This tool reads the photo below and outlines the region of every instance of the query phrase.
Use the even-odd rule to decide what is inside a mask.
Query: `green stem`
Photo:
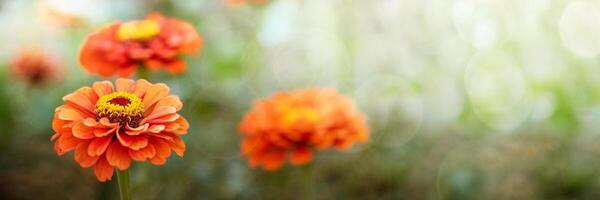
[[[129,169],[124,170],[122,171],[118,169],[116,169],[117,176],[119,189],[121,200],[130,200],[131,198],[130,194],[129,181]]]
[[[305,199],[310,200],[315,199],[315,195],[314,178],[314,166],[311,162],[305,166],[302,167],[302,174],[304,181],[303,180],[304,194]]]
[[[143,79],[148,80],[149,78],[149,71],[145,66],[141,66],[139,67],[138,68],[138,75],[140,79]]]

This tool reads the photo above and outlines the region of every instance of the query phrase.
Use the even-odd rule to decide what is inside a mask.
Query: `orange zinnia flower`
[[[50,82],[61,78],[62,67],[59,63],[54,57],[47,54],[42,51],[42,50],[34,48],[25,48],[15,55],[10,62],[10,66],[11,70],[17,78],[24,80],[28,83],[35,86],[41,86]]]
[[[127,79],[117,79],[115,88],[111,82],[107,81],[96,82],[90,87],[83,87],[74,92],[63,97],[65,104],[56,108],[52,125],[55,133],[50,140],[56,140],[55,150],[59,156],[75,149],[74,159],[84,168],[95,166],[95,173],[98,180],[103,182],[111,179],[115,167],[121,170],[128,169],[132,160],[139,161],[147,161],[158,166],[164,164],[172,151],[182,157],[185,150],[185,145],[179,135],[186,134],[189,126],[188,122],[176,112],[182,108],[182,103],[177,96],[169,95],[169,88],[164,84],[152,84],[142,79],[135,81]]]
[[[267,2],[267,0],[225,0],[226,4],[230,6],[239,6],[245,3],[262,4]]]
[[[201,37],[191,24],[174,18],[168,18],[156,13],[148,14],[147,19],[131,21],[124,23],[114,23],[90,35],[84,43],[80,52],[80,63],[90,73],[106,77],[116,74],[121,77],[129,77],[135,73],[138,65],[154,70],[162,68],[174,74],[178,74],[186,71],[186,63],[181,59],[181,55],[186,54],[193,54],[200,50],[203,42]]]
[[[83,16],[76,13],[70,12],[60,5],[68,4],[68,1],[59,1],[59,2],[51,0],[42,0],[36,2],[37,10],[41,16],[40,17],[41,19],[53,24],[61,26],[70,27],[75,27],[83,25],[85,21],[84,20]]]
[[[266,170],[277,170],[284,162],[289,153],[290,162],[296,166],[310,162],[313,156],[313,149],[323,149],[334,147],[340,150],[348,149],[356,142],[362,143],[368,139],[368,133],[363,114],[357,112],[349,99],[339,94],[334,89],[305,89],[289,93],[285,92],[276,93],[269,98],[258,101],[251,110],[244,118],[238,129],[244,137],[241,146],[241,153],[248,157],[249,164],[253,167],[260,166]]]

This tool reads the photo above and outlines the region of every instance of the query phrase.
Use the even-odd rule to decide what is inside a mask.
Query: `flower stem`
[[[149,73],[148,69],[145,68],[145,66],[140,66],[142,67],[139,67],[138,71],[138,75],[140,79],[143,79],[148,80],[149,78]]]
[[[302,168],[303,178],[304,195],[304,199],[310,200],[315,199],[315,195],[314,178],[314,166],[311,162],[305,166],[301,167]]]
[[[129,200],[131,199],[129,185],[129,169],[124,170],[122,171],[118,169],[116,169],[118,183],[121,200]]]

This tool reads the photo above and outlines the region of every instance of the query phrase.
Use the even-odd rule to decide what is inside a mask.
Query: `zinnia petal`
[[[80,63],[88,72],[102,76],[107,77],[113,75],[117,68],[117,63],[113,63],[115,56],[110,56],[106,55],[110,52],[110,53],[114,54],[116,49],[114,44],[115,42],[112,37],[118,27],[118,24],[112,24],[109,26],[101,29],[97,32],[89,35],[84,42],[82,47],[80,50],[79,59]],[[112,62],[110,58],[110,57],[113,57]]]
[[[82,168],[86,168],[90,167],[95,164],[98,159],[98,156],[92,156],[88,155],[88,147],[89,143],[88,142],[84,142],[79,144],[75,151],[75,157],[74,155],[75,160],[79,163]]]
[[[177,111],[181,110],[183,104],[179,98],[180,97],[178,97],[174,95],[170,95],[168,96],[167,96],[158,101],[158,103],[154,106],[157,108],[163,107],[164,106],[168,107],[169,106],[174,107],[176,110]]]
[[[81,122],[74,125],[72,131],[73,129],[73,136],[80,139],[90,139],[95,137],[94,132],[95,129],[93,127],[89,127],[83,124],[85,123]]]
[[[91,156],[97,156],[101,155],[105,152],[112,140],[112,137],[110,136],[106,137],[102,137],[93,139],[90,143],[88,149],[88,154]]]
[[[120,144],[133,150],[138,150],[147,146],[148,144],[148,139],[146,136],[140,135],[131,136],[124,133],[117,133],[117,137],[120,143]]]
[[[310,150],[306,147],[301,147],[292,152],[292,154],[290,160],[292,164],[298,165],[305,164],[311,161],[313,156],[312,151]]]
[[[111,93],[114,91],[113,84],[109,81],[100,81],[102,82],[97,82],[93,83],[92,88],[97,95],[98,96],[100,97]]]
[[[109,164],[118,168],[121,170],[125,170],[128,169],[131,163],[131,158],[129,155],[127,148],[123,147],[118,141],[113,141],[109,146],[106,152],[106,158]]]
[[[116,91],[121,92],[129,92],[133,91],[135,82],[132,80],[130,79],[120,78],[116,80]]]
[[[146,124],[139,126],[135,128],[133,128],[128,125],[127,124],[126,129],[125,133],[129,135],[138,135],[143,133],[147,131],[148,131],[149,124],[146,123]]]
[[[262,160],[263,164],[265,170],[270,171],[276,170],[281,167],[285,159],[285,153],[282,151],[273,151],[265,154],[265,157],[263,161]]]
[[[137,96],[141,98],[142,98],[145,96],[146,92],[148,89],[152,84],[147,81],[143,79],[138,79],[135,84],[135,88],[133,93]]]
[[[170,147],[168,143],[161,140],[151,140],[150,142],[154,147],[156,151],[156,154],[149,161],[153,164],[157,165],[161,165],[165,163],[166,162],[166,158],[171,154],[171,150]]]
[[[176,111],[175,107],[167,106],[163,106],[161,107],[155,108],[152,113],[151,113],[144,119],[149,122],[150,122],[155,119],[171,114],[174,114]]]
[[[180,60],[176,60],[176,61],[169,63],[166,68],[167,71],[174,74],[180,74],[186,71],[186,64],[184,61]]]
[[[153,133],[159,133],[165,129],[165,126],[163,125],[153,125],[149,127],[147,131]]]
[[[117,71],[117,75],[120,77],[129,77],[133,75],[137,70],[137,65],[135,64],[131,64],[126,66],[118,68]]]
[[[114,171],[114,167],[110,165],[105,157],[106,156],[102,156],[97,160],[96,165],[94,171],[94,172],[96,176],[99,181],[104,182],[107,180],[111,180]]]
[[[52,123],[52,129],[58,133],[68,131],[70,131],[68,124],[72,123],[72,122],[59,119],[58,114],[59,113],[55,113],[54,115],[54,119]]]
[[[75,109],[69,108],[62,108],[58,114],[59,119],[63,120],[74,121],[79,120],[83,120],[85,117],[85,115]]]
[[[145,147],[138,150],[135,150],[129,149],[129,153],[132,158],[133,159],[137,161],[145,161],[150,158],[154,157],[156,154],[156,150],[154,146],[149,144]]]
[[[68,152],[76,148],[82,141],[80,139],[73,137],[71,133],[65,133],[60,136],[56,143],[58,148],[55,148],[56,151],[57,149],[57,154],[59,155],[63,155],[63,154]]]
[[[145,107],[143,108],[147,109],[152,106],[161,99],[168,95],[169,91],[169,89],[166,85],[162,84],[155,84],[153,85],[149,86],[143,98],[143,103]]]
[[[93,113],[95,108],[95,102],[92,102],[90,98],[87,94],[91,93],[91,88],[89,87],[83,87],[74,92],[63,97],[63,100],[68,102],[72,102],[74,104],[79,106],[87,111],[91,113]]]
[[[185,144],[183,140],[177,136],[174,135],[173,138],[173,140],[168,142],[171,148],[178,156],[183,157],[185,150]]]

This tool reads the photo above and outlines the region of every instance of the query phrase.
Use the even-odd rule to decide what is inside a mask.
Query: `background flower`
[[[135,20],[123,23],[114,23],[89,35],[82,47],[80,53],[80,61],[82,66],[90,73],[106,77],[116,74],[121,77],[128,77],[134,74],[138,67],[144,67],[152,70],[163,69],[174,74],[179,74],[186,71],[186,63],[182,60],[181,56],[185,54],[195,54],[200,50],[203,40],[192,25],[175,18],[167,18],[157,13],[153,13],[148,15],[146,19],[140,20]]]
[[[304,164],[312,160],[314,149],[324,149],[332,147],[342,150],[348,149],[355,143],[361,143],[366,141],[368,137],[368,129],[364,121],[364,116],[356,111],[350,100],[331,89],[315,89],[300,90],[292,92],[280,92],[266,99],[258,101],[241,122],[239,129],[244,138],[241,147],[242,154],[248,157],[249,164],[254,167],[260,166],[266,170],[277,170],[283,163],[285,158],[289,156],[290,162],[295,165]]]
[[[42,49],[29,47],[30,48],[24,48],[19,51],[11,58],[10,67],[13,74],[18,78],[33,86],[42,86],[53,81],[60,80],[64,75],[65,70],[63,68],[62,63],[59,62],[57,58],[43,51]]]
[[[263,4],[269,1],[267,0],[223,0],[225,1],[227,5],[232,6],[239,6],[246,3],[259,4]]]

